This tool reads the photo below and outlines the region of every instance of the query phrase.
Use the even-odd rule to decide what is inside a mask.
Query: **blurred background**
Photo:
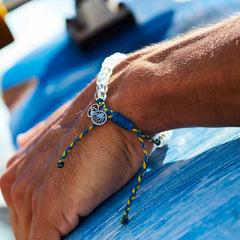
[[[193,28],[207,25],[228,17],[240,11],[240,0],[140,0],[107,1],[101,0],[35,0],[31,1],[23,0],[6,0],[0,2],[0,83],[1,87],[0,108],[0,175],[4,172],[8,159],[13,155],[17,148],[16,139],[17,135],[26,131],[40,121],[44,119],[65,102],[74,97],[76,93],[82,90],[96,75],[104,58],[117,51],[128,53],[147,45],[176,36]],[[9,225],[8,212],[2,196],[0,193],[0,240],[13,239]]]

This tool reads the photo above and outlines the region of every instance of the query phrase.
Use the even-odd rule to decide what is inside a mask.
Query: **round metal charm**
[[[91,119],[94,124],[99,125],[104,125],[102,124],[106,123],[107,119],[107,115],[106,112],[105,112],[102,110],[97,110],[93,112],[91,116]]]
[[[98,110],[99,110],[99,105],[96,103],[92,105],[89,109],[87,113],[87,116],[91,118],[91,117],[93,113],[94,112]]]

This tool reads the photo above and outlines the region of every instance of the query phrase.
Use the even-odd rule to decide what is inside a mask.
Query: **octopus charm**
[[[92,122],[96,125],[103,125],[107,120],[107,116],[106,112],[103,111],[101,106],[100,106],[96,103],[94,104],[90,107],[88,111],[87,116],[91,118]]]
[[[96,110],[98,111],[94,111],[91,116],[91,119],[94,124],[99,125],[104,125],[102,124],[106,123],[107,119],[107,114],[102,110]]]
[[[96,103],[92,105],[89,109],[87,115],[90,119],[91,117],[93,112],[97,111],[98,109],[99,111],[99,105]]]

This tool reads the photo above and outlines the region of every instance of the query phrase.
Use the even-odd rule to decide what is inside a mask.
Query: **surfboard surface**
[[[173,135],[168,145],[155,151],[151,157],[148,171],[130,211],[130,223],[123,227],[120,222],[123,210],[132,188],[137,180],[137,176],[117,193],[102,204],[89,216],[81,220],[79,226],[65,239],[69,240],[82,239],[180,239],[188,240],[201,239],[235,240],[240,239],[240,137],[239,128],[224,128],[218,129],[193,128],[189,129],[174,130]]]

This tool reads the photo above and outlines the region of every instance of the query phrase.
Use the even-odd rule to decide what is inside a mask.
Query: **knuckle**
[[[21,207],[22,201],[23,201],[23,197],[25,190],[24,192],[24,187],[20,184],[16,182],[12,185],[11,190],[11,198],[12,198],[14,203],[17,207]]]
[[[0,181],[0,187],[4,195],[7,195],[5,194],[9,195],[10,193],[11,187],[13,183],[14,182],[13,177],[10,172],[7,171],[1,176]]]
[[[8,168],[12,165],[16,158],[15,156],[10,159],[9,160],[7,163],[7,168]]]

